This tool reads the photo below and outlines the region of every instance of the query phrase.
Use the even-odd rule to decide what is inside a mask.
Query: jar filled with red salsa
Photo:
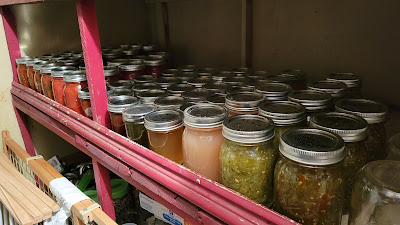
[[[162,59],[157,59],[147,58],[149,59],[145,59],[144,62],[146,69],[147,74],[151,74],[157,77],[160,77],[162,72],[165,68],[165,61]]]
[[[78,113],[82,115],[84,115],[84,114],[78,94],[78,90],[82,88],[87,86],[86,77],[86,72],[81,70],[76,70],[78,71],[73,71],[66,73],[65,73],[63,78],[65,83],[64,92],[65,106]]]
[[[43,95],[53,100],[54,100],[53,92],[52,88],[51,75],[51,71],[56,68],[58,67],[53,64],[47,64],[49,65],[45,65],[40,68],[41,78],[41,85],[42,87]]]
[[[89,91],[88,87],[85,87],[78,90],[78,96],[80,100],[81,106],[84,114],[82,114],[90,119],[93,119],[91,104]]]
[[[34,81],[35,87],[37,91],[38,92],[42,94],[43,94],[41,79],[42,75],[40,71],[40,70],[43,66],[47,66],[47,65],[51,64],[51,62],[45,61],[42,61],[38,62],[33,65],[34,77]]]
[[[58,67],[51,70],[51,83],[53,94],[54,100],[60,104],[65,105],[64,94],[64,90],[65,84],[63,78],[64,74],[73,71],[77,69],[74,67],[64,66],[60,66],[62,67]]]
[[[29,86],[32,90],[37,91],[36,86],[35,88],[34,75],[35,71],[34,73],[33,65],[39,62],[43,62],[41,60],[37,59],[33,59],[26,62],[27,72]]]
[[[145,74],[145,68],[144,64],[140,61],[130,61],[119,65],[119,69],[120,69],[122,74],[121,75],[124,80],[131,80],[135,78]]]
[[[124,109],[128,108],[135,105],[139,103],[139,101],[136,97],[128,96],[114,96],[108,98],[108,110],[110,114],[111,124],[112,126],[112,130],[117,133],[124,136],[126,135],[126,131],[122,113]]]
[[[29,85],[27,73],[27,69],[26,62],[33,59],[30,57],[25,56],[16,59],[17,69],[17,73],[19,81],[19,83],[26,87],[29,87]]]

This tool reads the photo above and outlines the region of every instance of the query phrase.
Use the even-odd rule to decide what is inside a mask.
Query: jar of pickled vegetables
[[[207,104],[199,104],[186,108],[184,112],[184,121],[185,127],[182,138],[183,160],[183,165],[188,168],[214,181],[220,182],[220,149],[223,141],[222,130],[222,123],[227,115],[226,109],[220,106]]]
[[[106,82],[111,83],[119,80],[120,78],[120,72],[118,68],[118,67],[109,66],[105,66],[103,67],[104,71],[104,74]]]
[[[261,81],[256,84],[255,89],[256,92],[264,95],[265,99],[269,101],[286,101],[287,99],[288,94],[292,91],[292,89],[288,84],[280,83],[276,83],[265,81]]]
[[[40,68],[41,78],[41,84],[44,97],[45,96],[53,100],[54,100],[53,92],[52,88],[51,73],[52,70],[57,68],[58,67],[53,64],[49,64],[45,65]]]
[[[361,80],[358,76],[353,73],[334,73],[327,76],[326,80],[333,81],[337,81],[345,83],[347,87],[347,97],[350,98],[362,98],[361,87]]]
[[[307,113],[309,117],[311,116],[319,113],[330,112],[332,108],[332,97],[331,95],[326,93],[313,90],[302,90],[298,91],[294,91],[288,94],[288,100],[302,104],[306,109]]]
[[[386,159],[389,160],[393,160],[400,161],[400,133],[393,135],[389,140],[386,146],[386,155],[387,153]]]
[[[174,84],[168,87],[167,89],[169,93],[175,96],[176,96],[180,97],[182,93],[189,90],[193,90],[195,88],[194,86],[189,84],[180,83],[178,84]]]
[[[45,61],[39,61],[33,65],[34,77],[34,84],[37,91],[38,92],[42,94],[43,94],[41,79],[42,75],[40,71],[41,67],[45,66],[46,65],[51,64],[51,62]]]
[[[340,225],[342,218],[343,192],[344,186],[346,181],[343,176],[346,171],[343,167],[343,160],[345,156],[344,143],[343,139],[338,135],[325,131],[317,129],[293,129],[282,134],[279,150],[280,156],[276,164],[274,174],[274,199],[273,208],[278,212],[300,223],[307,225],[319,224],[334,225]]]
[[[307,88],[311,90],[314,90],[324,92],[329,94],[332,96],[333,100],[336,100],[341,99],[345,97],[347,93],[347,87],[345,83],[339,81],[335,81],[324,80],[315,82],[309,84]]]
[[[198,103],[205,103],[208,96],[212,94],[212,93],[204,89],[199,88],[195,88],[195,89],[184,91],[181,95],[187,102]]]
[[[126,135],[126,131],[125,126],[123,119],[122,113],[124,109],[131,107],[135,105],[139,104],[139,100],[135,97],[122,95],[123,96],[117,96],[109,97],[108,100],[108,110],[110,114],[110,118],[111,122],[112,130],[117,133],[124,136]]]
[[[161,97],[157,99],[154,101],[154,105],[160,110],[179,110],[183,103],[185,102],[183,98],[182,97],[174,96],[164,96],[166,97]]]
[[[310,125],[311,127],[329,131],[342,137],[345,142],[345,149],[346,155],[344,159],[344,182],[345,180],[344,199],[343,214],[347,214],[350,206],[351,192],[357,172],[368,162],[367,159],[366,140],[368,133],[367,129],[368,125],[364,119],[358,116],[344,113],[331,112],[329,113],[323,113],[315,115],[310,119]]]
[[[26,62],[27,72],[29,86],[32,90],[37,91],[34,80],[34,73],[33,65],[39,62],[43,62],[41,60],[34,58],[36,59],[29,60]]]
[[[157,77],[160,77],[163,70],[166,69],[166,64],[164,59],[156,59],[148,58],[144,60],[145,67],[146,71],[147,74],[151,74]]]
[[[167,92],[163,90],[153,89],[154,90],[150,90],[138,93],[137,97],[139,98],[142,104],[154,104],[154,101],[159,98],[167,96]]]
[[[349,217],[349,225],[364,225],[368,224],[387,225],[394,225],[399,224],[400,218],[400,162],[396,161],[382,160],[371,162],[362,168],[364,169],[359,172],[354,185],[351,203],[351,209]]]
[[[224,120],[222,133],[224,138],[221,148],[220,158],[221,164],[221,183],[227,187],[232,189],[246,196],[254,201],[264,205],[270,207],[272,203],[273,185],[273,172],[277,154],[277,149],[275,149],[272,142],[274,135],[274,127],[272,122],[266,118],[256,115],[236,115],[228,118]]]
[[[123,79],[126,80],[132,80],[133,78],[140,77],[140,76],[145,74],[145,65],[140,61],[129,61],[131,62],[127,62],[120,65],[119,68],[121,70]]]
[[[147,148],[149,148],[149,143],[148,139],[147,132],[144,126],[144,116],[156,110],[155,106],[150,105],[138,104],[125,109],[124,109],[122,113],[126,131],[127,136],[130,140],[134,141],[143,146]]]
[[[89,118],[89,119],[93,119],[91,104],[89,91],[88,87],[84,87],[78,90],[78,96],[80,100],[81,106],[83,111],[83,115]]]
[[[182,112],[177,111],[173,110],[161,110],[150,113],[145,116],[144,125],[147,131],[148,136],[149,140],[150,149],[155,152],[181,165],[183,161],[182,144],[182,136],[184,128],[183,125],[183,116]]]
[[[32,58],[27,56],[24,56],[16,59],[17,68],[17,72],[19,83],[26,87],[30,87],[29,86],[27,71],[27,67],[26,65],[27,61],[32,60]]]
[[[381,159],[384,159],[386,155],[385,151],[386,139],[386,133],[384,124],[387,118],[388,108],[384,104],[374,101],[363,99],[345,99],[338,101],[335,105],[336,111],[341,112],[352,114],[362,117],[368,122],[368,136],[366,140],[366,150],[368,154],[368,162]]]
[[[58,67],[51,70],[51,83],[53,95],[55,101],[62,105],[65,105],[64,90],[65,84],[63,78],[64,74],[76,70],[76,68],[68,66],[60,66],[62,67]]]
[[[65,84],[64,90],[64,94],[65,106],[82,115],[84,115],[84,114],[78,94],[78,90],[84,87],[87,87],[86,76],[86,75],[85,71],[77,70],[78,71],[73,71],[66,73],[63,75],[63,79]]]
[[[261,94],[253,92],[238,92],[240,93],[230,94],[226,95],[225,106],[229,112],[229,116],[244,114],[250,114],[257,115],[258,113],[258,106],[261,101],[264,100],[264,96]]]

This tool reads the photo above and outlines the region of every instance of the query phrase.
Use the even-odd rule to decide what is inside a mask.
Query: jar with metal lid
[[[162,89],[166,90],[169,86],[179,83],[181,81],[177,78],[173,77],[160,77],[155,80],[155,83],[159,85],[161,88]]]
[[[111,90],[120,89],[131,89],[133,87],[133,83],[129,80],[119,80],[111,83],[107,83],[107,85]]]
[[[177,74],[181,73],[181,70],[174,68],[170,69],[168,69],[163,71],[162,74],[163,77],[173,77]]]
[[[111,90],[107,91],[107,95],[108,97],[117,96],[123,96],[121,95],[130,96],[134,96],[134,91],[131,89],[113,89],[115,90]]]
[[[260,71],[256,71],[250,74],[245,75],[249,78],[251,78],[257,80],[263,80],[267,79],[267,78],[269,74],[267,70],[258,70]]]
[[[245,86],[230,86],[226,91],[227,94],[236,94],[242,92],[254,92],[254,88]]]
[[[334,81],[337,81],[345,83],[348,89],[347,90],[347,97],[352,98],[360,98],[362,97],[361,88],[361,80],[358,76],[353,73],[334,73],[327,76],[326,80]]]
[[[119,67],[111,66],[105,66],[103,67],[104,73],[104,75],[106,82],[110,83],[118,81],[120,78],[120,72],[118,68]]]
[[[216,93],[212,95],[211,95],[206,98],[207,103],[221,106],[225,106],[225,102],[226,94]]]
[[[125,80],[132,80],[133,78],[140,77],[140,76],[145,74],[146,73],[145,66],[143,63],[139,62],[127,62],[118,66],[121,72],[121,77]]]
[[[124,58],[119,58],[121,59],[114,59],[108,62],[107,61],[107,66],[115,67],[119,67],[121,65],[125,63],[128,63],[129,60]]]
[[[73,67],[64,66],[60,66],[62,67],[57,67],[51,70],[51,83],[53,94],[54,100],[58,103],[62,105],[65,105],[64,91],[65,84],[63,78],[64,74],[73,71],[77,69]]]
[[[306,75],[307,75],[303,70],[297,69],[285,69],[287,70],[283,70],[281,74],[277,75],[279,76],[286,80],[287,80],[291,83],[288,84],[295,90],[301,90],[306,89]]]
[[[198,88],[194,88],[196,89],[189,90],[182,93],[181,95],[186,101],[196,103],[201,103],[201,102],[205,103],[208,96],[212,93],[204,89]]]
[[[184,100],[182,97],[174,96],[164,96],[166,97],[161,97],[156,99],[154,102],[154,103],[158,110],[179,110],[181,106],[184,102]]]
[[[239,68],[235,68],[231,71],[238,76],[243,76],[249,74],[251,74],[252,70],[251,68],[243,67]]]
[[[80,100],[81,106],[83,111],[83,115],[89,118],[89,119],[93,119],[93,117],[91,105],[90,96],[88,87],[84,87],[78,90],[78,96]]]
[[[217,72],[215,68],[201,68],[198,72],[199,77],[210,77],[210,78]]]
[[[153,89],[151,90],[150,90],[138,93],[137,97],[139,98],[142,104],[154,104],[154,101],[159,98],[167,96],[168,94],[165,90]]]
[[[255,88],[256,84],[257,84],[261,81],[259,80],[258,80],[251,78],[247,76],[246,77],[246,78],[243,84],[244,84],[245,87],[249,87],[253,89]]]
[[[139,50],[134,48],[130,48],[126,49],[122,49],[122,51],[121,51],[123,55],[123,57],[128,58],[130,58],[138,54],[139,52]]]
[[[209,91],[213,93],[226,93],[229,88],[230,90],[230,85],[223,82],[218,82],[212,82],[205,84],[202,88]]]
[[[84,112],[82,108],[78,94],[78,90],[82,88],[87,87],[86,75],[86,71],[76,70],[78,71],[73,71],[66,73],[63,75],[63,79],[65,84],[64,90],[64,94],[65,106],[82,115],[84,115]]]
[[[33,65],[34,77],[34,81],[35,87],[37,91],[38,92],[42,94],[43,94],[42,85],[41,81],[42,75],[40,71],[41,67],[45,66],[49,64],[51,64],[51,62],[47,61],[39,61]]]
[[[220,106],[207,104],[197,104],[199,105],[194,105],[185,109],[184,114],[184,123],[185,127],[182,138],[183,160],[183,165],[188,168],[214,181],[220,182],[220,176],[221,172],[220,167],[220,149],[223,141],[222,130],[222,123],[227,115],[226,109]]]
[[[144,123],[145,128],[146,128],[149,140],[150,149],[159,154],[181,165],[183,161],[182,144],[182,136],[184,128],[183,125],[183,116],[182,112],[177,111],[173,110],[161,110],[150,113],[145,116]]]
[[[254,201],[264,205],[270,207],[272,203],[273,185],[273,172],[278,150],[274,148],[272,142],[274,135],[274,127],[272,122],[266,118],[256,115],[237,115],[225,119],[223,123],[222,134],[224,138],[221,148],[220,158],[221,164],[221,183],[227,187],[232,189],[246,196]]]
[[[298,103],[287,101],[279,101],[271,102],[265,101],[259,104],[259,115],[263,116],[273,121],[275,125],[275,137],[273,142],[277,149],[278,149],[281,137],[283,133],[287,131],[292,129],[306,127],[307,125],[306,115],[306,111],[305,107]]]
[[[149,91],[147,90],[161,89],[161,88],[158,84],[154,83],[140,83],[135,85],[134,85],[133,89],[136,95],[137,93],[137,96],[140,92]]]
[[[36,59],[29,60],[26,62],[27,72],[29,86],[32,90],[37,91],[36,86],[35,88],[34,77],[34,73],[33,65],[39,62],[41,62],[43,61],[38,59],[34,58]]]
[[[47,64],[43,66],[40,68],[41,78],[41,88],[44,96],[45,96],[53,100],[54,100],[53,92],[52,87],[52,81],[51,72],[52,70],[57,68],[58,67],[54,65],[56,64],[50,63],[52,64]]]
[[[146,129],[145,130],[144,123],[144,117],[148,114],[155,111],[156,110],[155,106],[150,105],[138,104],[125,109],[124,109],[122,113],[126,131],[127,136],[130,140],[134,141],[143,146],[147,148],[149,148],[149,142]]]
[[[198,78],[194,78],[187,81],[187,83],[196,87],[197,88],[201,88],[205,85],[212,82],[213,80],[211,78],[207,77],[196,77]]]
[[[163,59],[156,59],[148,58],[144,60],[145,67],[147,74],[151,74],[157,77],[160,77],[162,72],[162,71],[166,69],[165,66],[166,68],[165,60]]]
[[[108,62],[122,57],[122,53],[118,50],[108,50],[104,51],[103,49],[102,54],[103,62],[106,66]]]
[[[183,83],[178,83],[180,84],[174,84],[168,87],[167,89],[169,93],[175,96],[176,96],[180,97],[182,93],[186,91],[195,89],[196,88],[192,85]]]
[[[366,150],[368,154],[368,162],[385,158],[386,133],[384,124],[387,118],[388,112],[388,108],[383,104],[375,101],[363,99],[345,99],[337,101],[335,105],[336,111],[340,112],[347,113],[359,116],[365,119],[368,123],[368,136],[366,140]]]
[[[292,90],[292,89],[288,84],[280,83],[276,83],[265,81],[261,81],[256,84],[255,89],[256,92],[264,95],[265,99],[269,101],[283,101],[287,100],[288,93],[289,94]]]
[[[345,183],[344,196],[344,203],[343,210],[344,214],[347,214],[350,206],[351,190],[352,192],[353,183],[357,173],[367,162],[367,153],[365,143],[368,132],[367,130],[368,124],[362,117],[344,113],[331,112],[329,113],[323,113],[312,116],[310,120],[310,125],[311,127],[329,131],[342,137],[345,143],[345,149],[346,155],[344,161],[344,179]]]
[[[75,58],[67,57],[69,58],[65,58],[57,60],[57,62],[64,66],[72,66],[77,68],[79,67],[81,63],[81,59],[79,58]]]
[[[276,164],[274,174],[274,199],[273,208],[278,212],[300,223],[307,225],[315,224],[340,225],[342,218],[343,191],[345,180],[343,176],[345,170],[343,167],[343,160],[345,156],[344,143],[343,139],[337,135],[323,130],[315,129],[294,129],[284,133],[281,137],[279,149],[280,155],[278,162]]]
[[[183,65],[178,68],[183,72],[193,72],[197,71],[197,66],[193,65]]]
[[[173,76],[181,80],[182,83],[186,83],[190,80],[194,78],[198,77],[198,74],[194,72],[181,72],[183,73],[178,73]]]
[[[250,114],[257,115],[258,113],[258,106],[260,102],[264,99],[263,95],[253,92],[238,92],[240,93],[230,94],[226,95],[225,106],[229,112],[229,116],[244,114]]]
[[[308,116],[311,116],[315,114],[331,111],[332,107],[332,96],[329,94],[322,92],[311,90],[301,90],[299,91],[293,91],[288,94],[288,100],[302,104],[306,109]]]
[[[123,110],[132,106],[139,104],[139,100],[135,97],[131,96],[114,96],[108,98],[108,110],[110,114],[110,115],[112,130],[117,133],[124,136],[126,135],[125,125],[123,120],[122,115]]]
[[[371,162],[363,167],[363,169],[358,173],[353,190],[352,194],[350,215],[349,216],[349,225],[363,225],[367,224],[386,225],[394,225],[399,224],[400,218],[400,162],[396,161],[382,160]]]
[[[153,44],[147,44],[142,46],[142,50],[147,53],[148,53],[152,52],[157,51],[157,46]]]
[[[150,83],[155,81],[155,77],[152,75],[142,75],[142,76],[134,78],[133,77],[133,82],[136,86],[136,84],[145,83],[149,83],[150,81]]]
[[[311,90],[314,90],[324,92],[330,94],[334,100],[336,100],[341,99],[345,97],[347,93],[347,87],[345,83],[337,81],[333,81],[324,80],[315,82],[309,84],[307,88]]]
[[[243,85],[246,80],[246,77],[244,76],[232,76],[230,77],[225,78],[224,77],[223,82],[228,84],[232,86],[238,86]]]
[[[217,73],[213,75],[212,74],[212,79],[218,82],[222,82],[223,80],[228,78],[231,77],[235,76],[235,74],[231,71],[221,71]]]
[[[27,71],[27,67],[26,65],[27,61],[32,60],[32,58],[27,56],[24,56],[16,59],[17,68],[17,72],[19,83],[26,87],[30,87],[29,86]]]
[[[389,140],[386,146],[386,159],[389,160],[393,160],[400,161],[400,133],[393,135]]]

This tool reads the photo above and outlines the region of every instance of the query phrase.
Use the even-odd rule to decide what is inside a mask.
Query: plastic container
[[[76,71],[69,72],[64,74],[63,78],[65,85],[64,90],[64,94],[65,106],[82,115],[86,115],[85,114],[82,108],[80,100],[78,95],[78,91],[82,88],[87,87],[86,76],[86,75],[85,71],[78,70]]]
[[[110,114],[110,115],[112,130],[117,133],[124,136],[126,135],[126,131],[125,126],[123,119],[122,113],[124,109],[131,107],[135,105],[139,104],[139,100],[135,97],[129,96],[114,96],[108,98],[108,110]]]
[[[361,87],[361,80],[358,76],[353,73],[334,73],[327,76],[326,80],[333,81],[337,81],[345,83],[348,89],[347,90],[347,97],[350,98],[362,98]]]
[[[78,90],[78,96],[80,100],[81,106],[83,111],[83,115],[89,118],[89,119],[93,119],[93,117],[91,105],[90,96],[88,87],[85,87]]]
[[[129,107],[123,110],[122,115],[123,113],[123,120],[125,124],[126,133],[128,138],[147,148],[149,148],[149,142],[146,129],[145,130],[144,123],[144,116],[156,110],[155,106],[140,104]]]
[[[182,97],[174,96],[164,96],[166,97],[161,97],[155,100],[154,103],[158,110],[179,110],[183,103],[184,103],[184,99]]]
[[[282,135],[279,149],[280,155],[278,162],[276,164],[274,174],[274,209],[278,212],[302,224],[319,224],[340,225],[342,220],[342,211],[344,182],[343,171],[344,173],[343,160],[346,153],[344,149],[344,141],[340,136],[326,131],[315,129],[295,129],[286,132]]]
[[[255,92],[259,93],[264,95],[265,99],[269,101],[286,101],[287,99],[288,94],[292,91],[292,89],[289,85],[282,83],[276,83],[265,81],[260,81],[262,82],[258,82],[255,86]]]
[[[62,67],[58,67],[51,70],[51,82],[54,100],[60,104],[65,105],[64,90],[65,84],[63,78],[64,74],[76,70],[76,68],[67,66],[60,66]]]
[[[214,181],[220,182],[220,149],[223,141],[222,130],[222,123],[227,115],[226,109],[220,106],[205,104],[199,104],[186,108],[184,112],[184,120],[185,128],[182,139],[183,159],[183,165],[192,170]]]
[[[264,96],[261,94],[253,92],[238,92],[240,93],[232,94],[228,94],[226,97],[225,106],[228,110],[229,112],[229,116],[244,114],[248,114],[257,115],[258,113],[258,106],[261,101],[264,100]]]
[[[146,74],[145,67],[145,65],[140,61],[130,61],[132,62],[127,62],[120,65],[119,66],[120,72],[121,70],[121,75],[124,80],[131,80],[142,75]]]
[[[400,133],[393,135],[389,140],[386,147],[386,151],[387,155],[386,158],[387,160],[391,160],[400,161]]]
[[[27,56],[24,56],[16,59],[17,69],[17,74],[20,85],[21,84],[26,87],[29,87],[29,84],[27,72],[27,67],[26,65],[27,61],[32,60],[32,58]]]

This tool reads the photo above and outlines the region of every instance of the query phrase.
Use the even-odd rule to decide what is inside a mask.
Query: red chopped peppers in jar
[[[126,131],[122,113],[124,109],[138,104],[139,100],[135,97],[121,95],[123,96],[117,96],[109,97],[108,100],[108,110],[110,114],[111,123],[112,127],[112,130],[117,133],[124,136],[126,135]]]
[[[66,73],[71,72],[74,70],[76,70],[76,68],[68,66],[61,66],[63,67],[58,67],[53,69],[51,72],[51,76],[52,88],[54,100],[60,104],[65,105],[64,94],[64,90],[65,84],[63,79],[63,75]]]
[[[17,73],[19,81],[19,83],[26,87],[29,87],[29,85],[27,73],[27,67],[26,65],[27,61],[32,60],[32,58],[31,57],[23,56],[25,57],[21,57],[17,59],[16,58],[17,69]]]
[[[42,61],[37,59],[33,59],[26,62],[27,71],[27,74],[29,86],[32,90],[37,91],[36,87],[35,86],[34,77],[34,73],[35,73],[33,69],[33,65],[39,62],[41,62]]]
[[[38,92],[42,94],[43,94],[42,85],[41,79],[42,75],[40,71],[40,69],[44,66],[46,66],[52,63],[44,61],[39,61],[41,62],[38,62],[33,65],[34,77],[34,84],[37,91]]]
[[[88,87],[85,87],[78,90],[78,96],[80,99],[82,109],[84,113],[83,115],[91,119],[93,119],[92,112],[91,104],[90,100],[90,96]]]
[[[51,82],[51,70],[57,68],[57,67],[53,65],[49,66],[46,65],[41,68],[40,71],[42,75],[41,79],[41,83],[42,87],[43,95],[53,100],[54,100],[53,92]]]
[[[65,106],[78,113],[84,116],[84,112],[82,108],[78,94],[78,90],[82,88],[87,86],[86,79],[86,75],[85,71],[72,71],[65,74],[63,78],[65,83],[64,91],[65,105]]]

